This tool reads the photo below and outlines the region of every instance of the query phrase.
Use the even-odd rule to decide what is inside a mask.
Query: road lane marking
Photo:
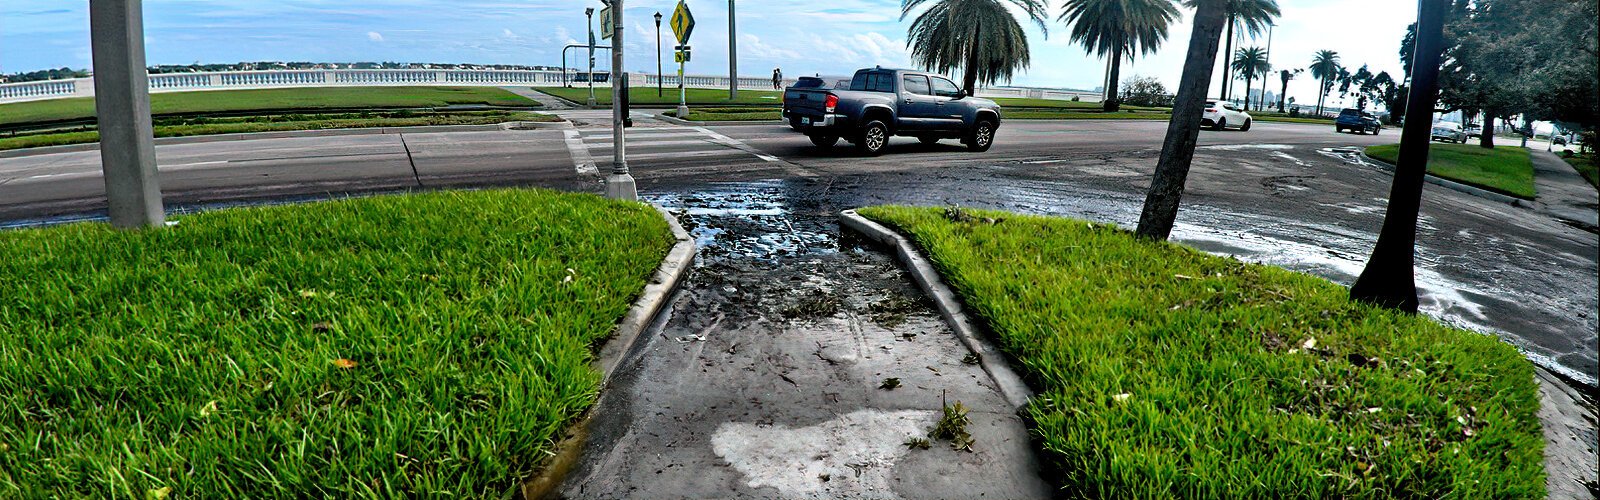
[[[793,175],[809,178],[816,177],[815,173],[804,167],[768,154],[744,143],[703,127],[692,128],[702,133],[725,145],[744,151],[763,160],[780,166]]]
[[[587,147],[585,147],[581,132],[577,130],[569,129],[565,131],[565,142],[575,166],[577,173],[581,175],[598,175],[599,172],[591,155]]]
[[[723,145],[704,139],[673,141],[674,140],[661,141],[635,140],[630,134],[628,144],[630,150],[637,149],[657,147],[699,145],[713,144],[718,145]],[[598,142],[586,143],[589,149],[594,150],[604,149],[605,150],[611,150],[615,144],[609,140],[604,142]]]

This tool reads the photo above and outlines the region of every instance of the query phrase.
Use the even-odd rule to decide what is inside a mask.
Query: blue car
[[[1363,134],[1370,133],[1376,136],[1382,129],[1382,123],[1376,116],[1353,108],[1347,108],[1342,110],[1335,123],[1337,133],[1348,130],[1354,133]]]

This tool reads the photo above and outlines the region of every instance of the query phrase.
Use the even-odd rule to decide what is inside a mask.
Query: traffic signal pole
[[[627,100],[623,93],[628,90],[623,81],[626,77],[623,71],[625,64],[624,22],[624,0],[610,0],[613,28],[612,41],[612,64],[611,71],[614,145],[613,150],[614,157],[612,173],[606,179],[607,198],[633,201],[638,199],[636,183],[631,174],[626,158],[625,130],[628,110],[625,104]]]

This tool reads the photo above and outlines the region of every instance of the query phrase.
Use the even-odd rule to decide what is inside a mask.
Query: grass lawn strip
[[[487,111],[482,112],[430,113],[407,112],[291,115],[179,119],[157,119],[154,128],[155,137],[176,137],[240,133],[361,128],[456,125],[474,125],[495,124],[515,121],[544,122],[561,121],[557,116],[529,112]],[[99,142],[98,133],[92,129],[75,131],[19,135],[10,137],[0,137],[0,150],[5,150]]]
[[[738,99],[730,100],[727,89],[686,89],[688,105],[757,105],[778,106],[782,104],[783,92],[768,90],[740,90]],[[680,96],[676,88],[668,88],[665,92],[658,96],[656,87],[632,87],[630,91],[630,102],[632,106],[663,105],[676,106],[680,101]],[[534,87],[534,90],[570,101],[581,105],[588,103],[589,89],[585,86],[575,86],[571,88],[557,87]],[[595,87],[595,95],[598,105],[609,106],[611,102],[612,92],[610,87]]]
[[[1499,193],[1530,200],[1535,198],[1536,194],[1531,156],[1527,149],[1513,146],[1498,146],[1493,149],[1485,149],[1475,144],[1432,144],[1430,151],[1428,173],[1437,176]],[[1369,146],[1364,152],[1370,157],[1392,164],[1398,162],[1399,144]]]
[[[987,323],[1039,393],[1026,410],[1051,470],[1069,496],[1136,498],[1544,498],[1545,490],[1538,394],[1532,364],[1497,338],[1449,328],[1432,320],[1353,303],[1344,287],[1310,276],[1210,255],[1175,244],[1143,242],[1117,227],[1068,219],[936,208],[879,207],[859,210],[861,215],[905,231],[932,259],[969,308]]]
[[[509,107],[539,107],[537,102],[500,88],[488,87],[312,87],[300,88],[156,93],[150,96],[153,115],[193,114],[231,112],[368,108],[375,109],[443,107],[453,105],[485,105]],[[92,97],[35,101],[0,105],[0,125],[8,125],[95,118],[95,105]]]
[[[1563,156],[1563,160],[1572,166],[1587,180],[1593,185],[1600,189],[1600,164],[1597,164],[1594,156],[1573,155],[1575,156]]]
[[[733,107],[731,108],[691,108],[686,120],[706,122],[715,121],[776,121],[782,119],[781,108],[759,107]],[[676,110],[665,112],[667,116],[676,117]]]
[[[592,351],[609,335],[675,241],[663,219],[648,205],[538,190],[502,190],[375,197],[291,206],[232,209],[179,217],[179,226],[126,233],[96,223],[0,232],[0,405],[0,498],[145,497],[167,491],[177,498],[341,497],[506,497],[539,464],[567,424],[593,403],[601,375],[590,367]]]

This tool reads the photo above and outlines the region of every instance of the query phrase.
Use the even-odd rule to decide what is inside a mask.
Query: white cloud
[[[370,31],[366,34],[368,39],[373,42],[380,42],[380,43],[385,41],[383,35],[375,31]]]

